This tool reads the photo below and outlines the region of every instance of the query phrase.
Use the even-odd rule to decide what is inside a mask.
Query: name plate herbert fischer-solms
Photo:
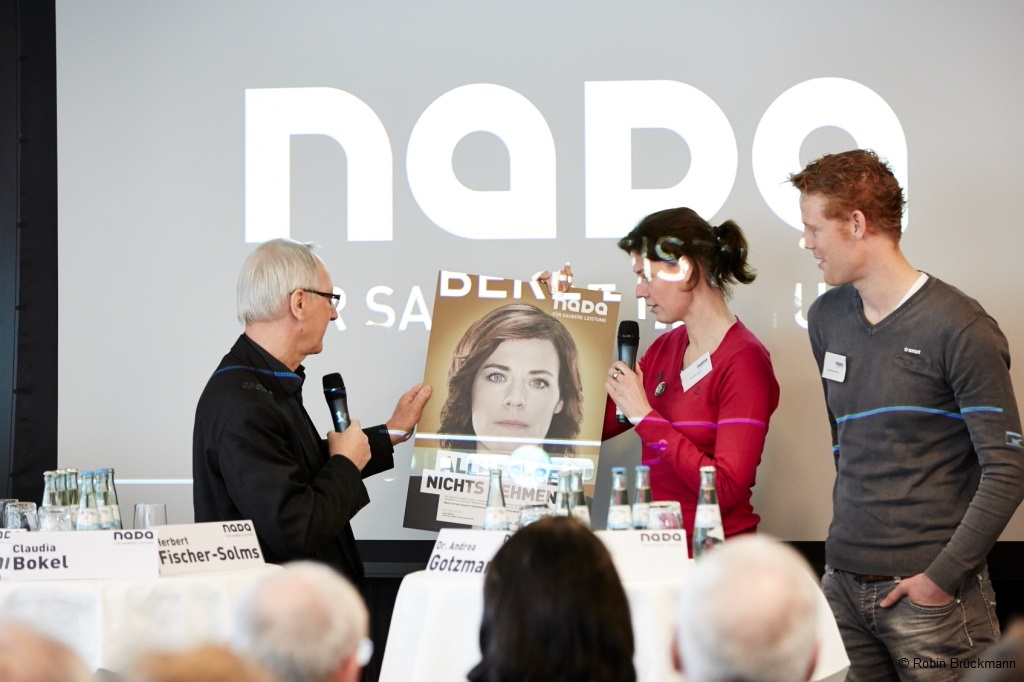
[[[426,572],[438,575],[469,577],[482,577],[494,555],[511,536],[510,531],[490,531],[446,528],[440,530],[438,537],[427,564]]]
[[[249,520],[157,526],[152,529],[157,533],[159,572],[161,576],[254,568],[264,565],[265,561],[255,533],[253,523]]]
[[[0,529],[0,579],[9,580],[157,579],[159,571],[156,549],[157,535],[151,530],[115,530],[80,532],[15,532]]]

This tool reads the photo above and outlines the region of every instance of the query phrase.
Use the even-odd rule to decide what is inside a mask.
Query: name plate
[[[265,563],[251,520],[238,521],[155,526],[158,548],[159,572],[161,576],[256,568]]]
[[[596,534],[609,551],[621,580],[626,581],[638,581],[685,577],[689,569],[687,538],[685,530],[649,530],[597,531]]]
[[[427,565],[427,572],[452,576],[483,576],[492,558],[498,550],[511,536],[510,531],[490,531],[446,528],[441,529]]]
[[[71,532],[13,532],[5,530],[0,533],[0,580],[151,579],[158,577],[159,571],[156,554],[156,534],[151,530],[118,530]]]

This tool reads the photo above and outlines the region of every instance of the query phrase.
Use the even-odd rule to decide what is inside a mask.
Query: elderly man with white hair
[[[327,327],[337,318],[338,299],[330,273],[311,245],[277,238],[258,246],[245,261],[237,285],[237,312],[245,330],[208,381],[197,405],[193,441],[193,501],[196,522],[252,520],[265,560],[272,563],[312,559],[329,565],[361,587],[364,572],[350,521],[370,501],[363,479],[394,467],[394,446],[409,438],[430,395],[431,387],[419,384],[402,395],[392,416],[385,424],[363,430],[355,419],[345,431],[332,431],[320,438],[301,400],[305,376],[303,361],[310,355],[322,352]]]
[[[689,576],[678,604],[676,662],[689,682],[801,682],[811,679],[818,650],[816,613],[817,588],[809,565],[794,549],[780,542],[760,536],[749,535],[730,540],[698,561]]]
[[[314,562],[293,562],[253,587],[239,604],[231,645],[236,651],[261,663],[282,682],[354,682],[359,679],[360,671],[373,653],[368,635],[368,612],[358,592],[344,577],[328,567]]]

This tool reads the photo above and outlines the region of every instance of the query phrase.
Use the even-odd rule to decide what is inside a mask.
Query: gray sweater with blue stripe
[[[823,379],[837,474],[833,490],[833,516],[826,545],[826,560],[832,567],[858,573],[909,576],[923,572],[945,591],[953,594],[972,570],[980,567],[1024,495],[1024,454],[1019,416],[1009,373],[1008,343],[996,323],[975,300],[931,276],[921,289],[874,326],[865,319],[861,297],[852,285],[833,288],[813,302],[808,315],[810,342],[820,371],[824,369],[826,351],[841,357],[846,369],[844,380]]]

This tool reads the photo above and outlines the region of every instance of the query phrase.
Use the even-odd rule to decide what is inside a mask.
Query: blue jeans
[[[852,575],[826,565],[821,585],[835,616],[851,665],[847,681],[852,682],[907,680],[934,682],[941,680],[957,680],[971,669],[958,666],[956,662],[976,658],[999,637],[999,626],[995,611],[995,596],[986,568],[970,575],[956,592],[952,604],[937,607],[917,605],[905,597],[891,607],[882,609],[878,604],[895,586],[899,580],[872,582],[860,581]]]

